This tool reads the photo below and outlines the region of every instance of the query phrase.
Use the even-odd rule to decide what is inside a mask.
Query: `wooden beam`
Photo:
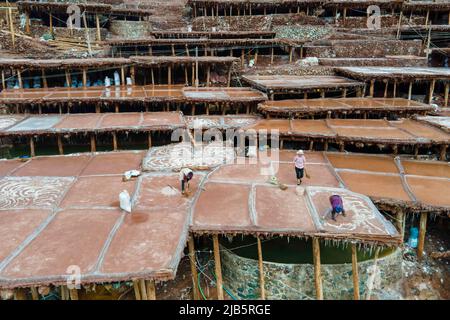
[[[446,155],[447,149],[447,145],[443,144],[442,146],[441,144],[440,150],[440,154],[439,159],[442,161],[446,161]]]
[[[293,48],[291,45],[290,49],[289,58],[289,63],[292,63],[293,59],[294,46]]]
[[[71,82],[70,73],[68,69],[65,69],[65,76],[67,85],[70,89],[71,85]]]
[[[210,85],[210,78],[211,68],[209,64],[207,68],[207,73],[206,86],[209,87]]]
[[[394,80],[393,94],[393,98],[397,97],[396,96],[397,86],[397,80]]]
[[[273,64],[274,58],[274,48],[272,45],[271,50],[271,61],[270,59],[271,62],[269,63]]]
[[[168,75],[168,84],[171,85],[172,83],[172,70],[171,65],[168,65],[168,73],[167,71]]]
[[[49,28],[50,34],[54,35],[53,34],[53,17],[51,12],[49,12]]]
[[[43,83],[43,87],[46,88],[48,87],[47,79],[46,77],[45,70],[46,69],[42,68],[41,71]]]
[[[230,87],[231,85],[232,68],[232,65],[230,65],[228,69],[228,73],[227,86]]]
[[[374,86],[375,80],[371,80],[370,83],[370,87],[369,96],[372,97],[374,96]]]
[[[14,291],[14,300],[27,300],[27,296],[25,290],[22,288],[15,288]]]
[[[18,79],[19,84],[19,88],[21,89],[23,88],[23,84],[22,80],[21,71],[18,69],[16,72]]]
[[[422,259],[424,250],[425,240],[426,231],[427,219],[427,214],[426,212],[422,212],[420,215],[419,235],[418,244],[417,254],[419,259]]]
[[[141,300],[148,300],[147,293],[147,288],[146,283],[144,279],[140,279],[139,282],[140,292],[141,296]]]
[[[257,237],[258,258],[259,273],[260,283],[260,294],[261,300],[265,300],[265,283],[264,274],[263,259],[262,252],[261,241],[259,237]]]
[[[200,298],[200,294],[198,286],[198,276],[196,263],[196,259],[193,234],[190,236],[188,243],[190,261],[191,273],[193,285],[193,299],[195,300],[199,300]]]
[[[323,300],[322,280],[321,271],[320,247],[320,246],[318,238],[312,238],[313,251],[314,273],[316,296],[317,300]]]
[[[132,81],[132,84],[135,85],[135,67],[133,64],[130,68],[130,77]]]
[[[2,88],[4,91],[7,87],[5,77],[5,72],[2,68],[1,74]]]
[[[404,223],[405,215],[403,211],[401,210],[399,210],[396,215],[396,225],[399,232],[401,236],[403,243],[404,233]]]
[[[411,100],[412,98],[412,94],[413,82],[411,82],[413,81],[409,82],[408,95],[408,100]]]
[[[219,246],[218,235],[214,233],[213,238],[214,259],[215,261],[215,270],[217,281],[216,279],[217,296],[218,300],[224,300],[223,290],[222,277],[221,262],[220,257]]]
[[[359,278],[358,271],[357,252],[356,245],[352,244],[352,273],[353,280],[354,296],[354,300],[360,300]]]
[[[148,148],[151,148],[152,146],[152,135],[150,130],[148,133]]]
[[[26,34],[30,34],[30,19],[29,12],[27,11],[25,11],[25,16],[26,20],[25,25],[25,30]]]

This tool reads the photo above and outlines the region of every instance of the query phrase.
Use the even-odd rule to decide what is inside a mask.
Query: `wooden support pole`
[[[404,221],[405,215],[403,211],[401,210],[399,210],[396,215],[396,225],[399,233],[400,233],[402,241],[403,243],[404,231]]]
[[[348,89],[346,88],[344,88],[343,91],[342,97],[345,98],[346,98]]]
[[[117,136],[116,132],[113,131],[112,133],[113,143],[113,150],[116,151],[118,150],[118,147]]]
[[[59,154],[62,155],[64,154],[62,139],[62,136],[61,135],[57,135],[57,142]]]
[[[70,299],[71,300],[79,300],[78,291],[77,289],[69,289]]]
[[[312,239],[313,251],[314,273],[315,284],[316,294],[316,299],[319,300],[323,300],[322,280],[321,273],[321,267],[320,250],[319,238],[314,238]]]
[[[27,297],[24,289],[22,288],[17,288],[15,289],[14,290],[14,300],[27,300]]]
[[[167,71],[168,75],[168,84],[171,85],[172,81],[172,69],[171,65],[168,65],[168,73]]]
[[[175,51],[175,47],[173,43],[171,46],[172,56],[176,56]]]
[[[195,300],[199,300],[200,298],[200,294],[198,286],[198,276],[196,263],[196,259],[193,234],[190,236],[188,243],[190,261],[191,273],[193,285],[193,299]]]
[[[71,83],[70,74],[68,69],[65,69],[65,75],[67,86],[67,87],[71,87]]]
[[[419,146],[417,143],[414,147],[414,158],[417,159],[418,159],[419,150]]]
[[[125,67],[123,66],[122,65],[120,69],[121,73],[121,85],[125,85],[126,84],[125,75]]]
[[[321,98],[325,98],[325,90],[321,90]]]
[[[244,67],[245,61],[245,53],[244,49],[241,49],[241,66]]]
[[[4,91],[7,87],[5,77],[5,73],[3,69],[2,68],[1,74],[2,88]]]
[[[189,49],[187,44],[185,45],[186,55],[189,56],[190,56],[190,54]]]
[[[32,297],[32,300],[39,300],[39,294],[37,288],[38,287],[34,287],[34,286],[30,288]]]
[[[420,215],[420,216],[419,237],[417,253],[419,259],[422,259],[424,250],[425,240],[426,231],[427,219],[427,213],[423,212]]]
[[[397,80],[394,81],[393,94],[393,98],[396,98],[397,86]]]
[[[52,34],[54,33],[53,31],[53,17],[51,12],[49,12],[49,28],[50,34],[54,35]]]
[[[411,100],[412,96],[412,94],[413,82],[411,82],[413,81],[409,82],[408,95],[408,100]]]
[[[259,271],[260,287],[260,292],[261,300],[265,300],[265,287],[264,270],[263,261],[262,250],[261,241],[259,237],[257,237],[258,260]]]
[[[30,136],[29,140],[30,148],[30,155],[31,157],[35,157],[36,156],[35,152],[35,148],[33,136]]]
[[[324,151],[328,151],[328,141],[325,141],[324,144]]]
[[[401,23],[403,16],[403,12],[401,9],[400,13],[400,17],[399,18],[397,31],[396,38],[399,39],[400,39],[401,31],[400,33],[401,27]]]
[[[141,296],[139,282],[138,280],[133,280],[133,285],[135,296],[135,300],[141,300]]]
[[[69,300],[69,293],[67,287],[63,285],[63,286],[60,287],[60,294],[61,300]]]
[[[135,85],[135,67],[133,64],[130,68],[130,77],[132,81],[132,85]]]
[[[152,146],[152,135],[150,130],[148,133],[148,148],[151,148]]]
[[[91,152],[96,152],[96,145],[95,134],[93,133],[91,133],[90,138],[90,144]]]
[[[155,85],[155,83],[154,70],[152,66],[150,72],[151,70],[151,79],[152,85]]]
[[[217,296],[218,300],[224,300],[222,278],[221,262],[220,257],[219,246],[218,235],[214,233],[213,238],[214,259],[215,261],[215,270],[217,281],[216,280]]]
[[[16,71],[19,84],[19,88],[21,89],[23,88],[23,84],[22,79],[21,72],[19,69]]]
[[[289,63],[292,63],[293,59],[293,57],[294,47],[290,47],[289,59]]]
[[[209,87],[210,85],[210,77],[211,69],[210,65],[208,65],[207,70],[207,75],[206,86]]]
[[[230,87],[231,85],[232,68],[232,65],[230,65],[228,69],[228,73],[227,86]]]
[[[354,300],[360,300],[359,278],[358,270],[357,253],[356,245],[352,244],[352,274],[353,280],[354,296]]]
[[[442,146],[441,144],[440,150],[440,154],[439,159],[442,161],[446,161],[446,155],[447,149],[447,145],[443,144]]]
[[[86,68],[83,68],[82,71],[82,83],[83,87],[86,87],[87,85],[87,72]]]
[[[188,86],[189,86],[189,82],[188,71],[186,66],[183,66],[185,78],[185,85]]]
[[[96,27],[97,37],[97,41],[101,41],[101,34],[100,23],[100,19],[99,14],[94,15],[96,16]]]
[[[449,95],[450,83],[446,83],[445,85],[444,100],[444,107],[448,107]]]
[[[433,79],[430,84],[429,91],[429,98],[428,103],[430,104],[432,103],[433,93],[434,95],[435,81],[437,80]]]
[[[155,282],[152,280],[147,280],[146,283],[146,289],[147,299],[150,300],[156,300],[156,293]]]
[[[425,26],[428,25],[429,20],[430,10],[427,10],[426,18],[425,22]]]
[[[120,107],[119,103],[115,103],[114,107],[115,105],[115,113],[119,113],[120,109]]]
[[[372,97],[374,96],[374,88],[375,80],[371,80],[370,83],[370,87],[369,96]]]
[[[147,294],[147,290],[146,283],[144,279],[140,279],[139,282],[140,292],[141,296],[141,300],[148,300]]]
[[[46,69],[42,68],[41,71],[43,83],[43,87],[46,88],[48,87],[47,79],[46,77],[45,70]]]
[[[30,19],[29,12],[27,11],[25,11],[25,16],[26,20],[25,25],[25,32],[28,34],[30,34]]]
[[[13,48],[15,48],[15,37],[14,24],[12,14],[12,8],[10,7],[8,7],[8,17],[10,30],[12,43]]]

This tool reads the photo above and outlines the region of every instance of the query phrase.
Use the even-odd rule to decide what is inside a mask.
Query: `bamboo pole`
[[[427,213],[423,212],[422,212],[420,216],[419,238],[418,245],[417,253],[419,259],[422,259],[424,250],[425,240],[426,229],[427,221]]]
[[[57,135],[57,142],[59,154],[62,155],[64,154],[63,147],[62,139],[61,135]]]
[[[425,23],[425,25],[428,25],[429,18],[430,12],[430,10],[427,10],[426,18]]]
[[[30,155],[31,157],[35,157],[36,153],[35,155],[35,147],[33,137],[32,135],[29,139],[30,149]]]
[[[146,283],[146,291],[147,299],[150,300],[156,300],[156,293],[155,282],[152,280],[147,280]]]
[[[398,26],[397,30],[396,39],[400,39],[400,35],[401,23],[403,16],[403,12],[401,9],[400,14],[399,20],[398,22]]]
[[[358,271],[357,252],[356,245],[352,244],[352,273],[353,280],[354,294],[354,300],[360,300],[359,278]]]
[[[194,300],[198,300],[200,299],[200,295],[198,285],[198,276],[196,264],[196,260],[194,242],[193,234],[189,239],[188,244],[190,261],[191,273],[193,285],[193,298]]]
[[[219,246],[218,235],[214,233],[213,238],[214,259],[215,261],[215,270],[217,281],[216,280],[217,296],[218,300],[224,300],[223,290],[222,279],[222,274],[220,257]]]
[[[317,300],[323,300],[322,280],[321,273],[321,265],[320,252],[320,248],[319,239],[318,238],[312,238],[313,250],[314,273],[315,282],[316,296]]]
[[[259,237],[257,237],[258,258],[259,274],[260,282],[260,286],[261,300],[265,300],[265,285],[264,272],[263,261],[262,250],[261,241]]]

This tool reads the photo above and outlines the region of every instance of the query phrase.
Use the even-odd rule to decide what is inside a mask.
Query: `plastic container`
[[[410,230],[410,235],[408,241],[408,246],[410,246],[412,248],[417,248],[418,244],[418,238],[419,232],[418,228],[414,227],[413,226]]]

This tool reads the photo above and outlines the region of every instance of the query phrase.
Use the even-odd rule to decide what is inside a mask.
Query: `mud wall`
[[[367,17],[346,17],[345,21],[342,19],[338,20],[337,26],[345,28],[367,28]],[[399,18],[396,16],[387,15],[389,16],[381,16],[381,28],[393,27],[397,27]],[[410,22],[408,17],[403,17],[402,22],[405,25],[409,23],[413,25],[418,25],[425,24],[425,17],[412,17]]]
[[[266,299],[315,299],[314,270],[314,264],[288,264],[264,262]],[[221,257],[224,281],[224,286],[240,299],[259,299],[259,278],[258,261],[239,256],[221,246]],[[324,299],[353,299],[352,264],[322,264],[321,269],[323,281]],[[402,273],[402,255],[400,250],[396,250],[391,254],[378,260],[377,266],[379,271],[374,278],[374,289],[381,289],[385,286],[401,279]],[[358,264],[361,298],[368,292],[369,279],[373,265],[373,260],[368,260]]]

